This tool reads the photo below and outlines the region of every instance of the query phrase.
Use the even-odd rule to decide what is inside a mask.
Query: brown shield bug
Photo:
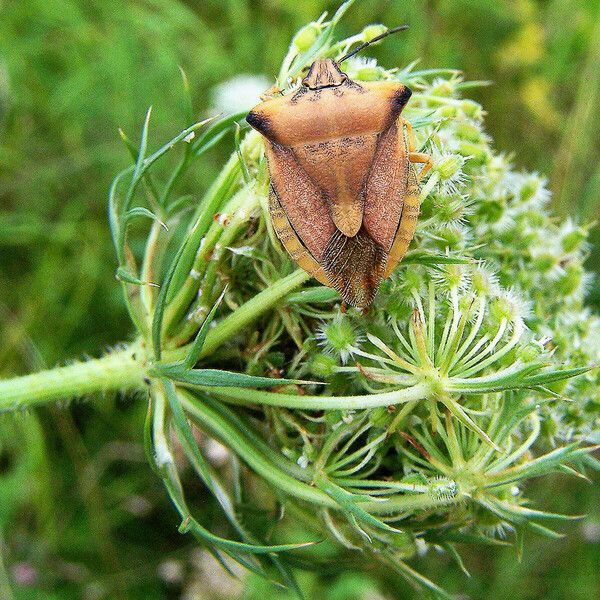
[[[325,285],[336,289],[346,303],[361,308],[370,306],[383,278],[387,277],[405,254],[414,234],[419,211],[419,181],[431,166],[430,156],[416,152],[412,126],[400,115],[412,93],[408,87],[396,81],[354,82],[338,66],[371,43],[407,27],[403,26],[388,31],[348,53],[337,62],[331,59],[318,59],[310,67],[300,89],[289,95],[268,99],[252,109],[246,121],[264,137],[271,182],[269,204],[273,226],[282,244],[297,264]],[[412,163],[424,163],[418,175]]]

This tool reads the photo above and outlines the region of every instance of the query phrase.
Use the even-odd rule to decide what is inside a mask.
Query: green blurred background
[[[339,3],[319,0],[0,0],[0,375],[20,373],[99,353],[120,341],[131,330],[114,276],[115,266],[106,217],[106,192],[114,175],[129,162],[117,128],[136,138],[147,106],[154,105],[150,141],[164,142],[188,124],[179,66],[188,74],[197,118],[223,102],[214,87],[240,74],[261,75],[271,84],[295,30]],[[96,401],[0,418],[0,598],[47,599],[280,598],[270,585],[252,577],[241,584],[229,579],[176,530],[177,520],[158,481],[145,463],[141,444],[144,404],[136,397],[107,395]],[[514,157],[515,165],[548,174],[557,219],[596,220],[600,186],[600,0],[361,0],[339,25],[343,37],[359,31],[368,23],[410,24],[409,32],[369,51],[389,68],[419,59],[423,67],[451,67],[463,70],[467,79],[493,81],[493,85],[471,91],[488,112],[487,128],[500,150]],[[413,565],[450,590],[472,599],[545,599],[594,600],[600,597],[600,493],[589,483],[557,478],[536,483],[531,493],[550,510],[589,514],[587,518],[564,529],[569,537],[557,543],[527,538],[521,563],[513,548],[466,552],[466,562],[473,576],[468,580],[446,556],[420,556]],[[302,577],[309,598],[342,600],[413,597],[404,583],[349,572],[328,580],[310,575]],[[207,154],[186,186],[198,198],[234,146],[230,138]],[[590,289],[589,303],[598,307],[600,294]],[[231,98],[240,88],[231,83],[223,92]],[[588,267],[598,271],[598,260],[592,251]],[[212,509],[210,503],[202,508],[209,522]],[[196,488],[198,507],[207,498]]]

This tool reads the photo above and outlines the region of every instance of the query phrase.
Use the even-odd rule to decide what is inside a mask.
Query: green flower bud
[[[454,118],[458,115],[458,110],[456,106],[452,105],[441,105],[437,111],[439,115],[445,118]]]
[[[455,88],[454,84],[449,80],[440,80],[433,85],[431,89],[431,95],[436,96],[450,97],[453,95]]]
[[[582,244],[587,238],[587,234],[584,229],[578,228],[571,231],[564,236],[561,241],[561,245],[565,252],[573,252],[581,248]]]
[[[527,316],[529,311],[527,303],[523,302],[517,295],[510,291],[506,291],[492,299],[489,305],[489,312],[492,322],[499,323],[503,320],[513,323]]]
[[[353,347],[360,341],[360,337],[356,332],[349,318],[340,314],[340,315],[322,326],[317,333],[317,337],[324,348],[331,354],[339,356],[342,362],[346,362],[350,355]]]
[[[543,183],[540,178],[535,176],[530,176],[532,177],[527,178],[521,188],[520,193],[520,199],[524,202],[526,202],[532,198],[538,191],[540,187]]]
[[[385,33],[389,30],[385,25],[379,24],[371,24],[363,29],[361,33],[361,37],[364,42],[371,42],[375,38]]]
[[[528,225],[533,228],[541,228],[547,226],[547,218],[538,210],[529,210],[523,213],[523,215]]]
[[[574,293],[581,285],[584,273],[582,265],[575,263],[566,267],[565,272],[558,280],[556,284],[556,288],[557,292],[564,296],[568,296]]]
[[[460,138],[470,142],[476,143],[482,141],[482,133],[480,129],[475,125],[468,122],[462,121],[457,124],[456,129],[456,135]]]
[[[542,349],[540,345],[534,343],[530,343],[526,345],[519,348],[516,352],[517,358],[526,363],[533,362],[537,360],[542,354]]]
[[[320,353],[314,355],[310,361],[309,366],[310,371],[316,378],[327,379],[333,376],[336,372],[336,370],[339,365],[333,356]]]
[[[304,52],[310,49],[318,37],[321,32],[321,25],[314,22],[308,24],[298,31],[292,42],[298,52]]]
[[[391,317],[401,322],[408,322],[411,317],[413,309],[411,304],[406,301],[407,299],[403,290],[399,290],[399,292],[390,295],[386,308],[386,313]]]
[[[496,297],[490,304],[490,314],[494,321],[497,323],[503,320],[511,321],[512,317],[512,313],[511,306],[507,299],[503,297]]]
[[[537,255],[533,261],[533,265],[535,269],[543,273],[550,271],[557,263],[556,257],[549,253],[542,253],[544,254]]]
[[[382,79],[382,75],[383,71],[380,67],[376,66],[364,65],[366,66],[362,66],[355,71],[353,79],[357,80],[366,81],[371,81],[378,80]]]
[[[483,118],[484,112],[480,104],[474,101],[470,100],[463,100],[461,103],[461,108],[465,115],[473,119],[478,120],[482,120]]]
[[[445,283],[448,289],[459,288],[464,283],[465,279],[465,270],[463,265],[456,264],[458,265],[447,265],[444,271],[444,275]]]
[[[479,295],[489,295],[496,290],[497,282],[497,277],[490,271],[482,267],[478,267],[473,271],[471,279],[473,291]]]
[[[480,204],[480,208],[479,213],[480,217],[489,223],[498,223],[506,213],[506,206],[504,202],[498,199],[499,200],[491,200]]]
[[[439,173],[441,180],[447,180],[455,176],[457,173],[463,166],[465,162],[465,158],[457,153],[453,155],[450,155],[444,158],[435,165],[435,170]]]
[[[463,229],[461,227],[451,225],[441,229],[441,230],[437,232],[437,236],[442,239],[437,242],[443,249],[447,248],[455,248],[459,246],[464,242],[465,236]]]
[[[459,299],[459,308],[460,312],[468,317],[472,317],[475,313],[474,295],[470,293],[467,293]]]
[[[464,157],[469,157],[469,163],[472,165],[482,166],[488,163],[490,159],[490,156],[488,148],[482,145],[468,142],[463,142],[458,145],[457,152]]]
[[[531,231],[526,231],[520,232],[520,236],[519,247],[525,250],[540,242],[538,232],[529,230]]]
[[[465,201],[460,195],[438,195],[434,201],[434,213],[440,221],[445,223],[461,221],[464,215],[466,206]]]
[[[407,269],[403,276],[402,286],[404,291],[408,293],[415,291],[419,292],[423,287],[424,284],[422,275],[416,270]]]

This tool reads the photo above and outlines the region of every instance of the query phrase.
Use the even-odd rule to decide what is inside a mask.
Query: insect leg
[[[279,95],[283,95],[283,91],[276,83],[267,90],[260,95],[260,98],[263,102],[273,98]]]
[[[409,161],[412,163],[418,163],[425,164],[418,175],[419,182],[425,174],[430,170],[433,164],[431,157],[427,154],[416,152],[416,143],[414,133],[414,129],[411,123],[406,119],[401,117],[403,126],[406,128],[407,136],[407,141],[409,156]]]
[[[406,129],[407,133],[408,145],[408,150],[410,154],[415,153],[416,149],[416,145],[414,133],[414,129],[411,123],[405,118],[400,118],[402,119],[402,123]]]
[[[418,163],[424,165],[418,174],[417,178],[420,181],[428,171],[432,168],[433,164],[432,158],[428,155],[424,153],[413,152],[409,152],[409,161],[412,163]]]

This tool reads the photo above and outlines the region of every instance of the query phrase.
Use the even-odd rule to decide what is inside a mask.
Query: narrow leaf
[[[141,280],[137,277],[133,275],[123,267],[118,267],[115,276],[117,280],[121,281],[135,285],[145,285],[148,283]]]
[[[191,385],[223,387],[242,387],[265,388],[273,387],[290,384],[304,385],[313,384],[324,384],[317,382],[293,379],[273,378],[256,376],[216,369],[191,369],[187,368],[181,363],[175,363],[173,364],[159,364],[155,366],[155,371],[161,375],[170,379]]]
[[[394,533],[403,533],[399,530],[394,528],[377,518],[358,506],[358,501],[356,496],[344,490],[326,478],[321,476],[315,479],[315,485],[338,503],[340,506],[357,519],[378,529]]]
[[[127,223],[134,218],[139,217],[146,217],[151,219],[159,223],[164,229],[168,231],[167,225],[161,220],[150,210],[144,207],[135,207],[128,210],[123,220],[124,223]]]
[[[174,274],[180,259],[186,248],[189,237],[184,240],[170,264],[161,286],[157,299],[152,322],[152,338],[153,348],[156,360],[160,360],[162,347],[162,329],[165,307],[166,309],[168,291]]]
[[[247,184],[251,181],[251,177],[245,160],[241,148],[241,143],[240,139],[241,133],[241,129],[240,125],[236,121],[235,126],[235,132],[234,139],[237,156],[241,166],[243,178],[245,183]]]
[[[213,319],[215,314],[221,303],[227,290],[227,286],[226,285],[221,294],[204,320],[194,340],[191,345],[190,351],[182,363],[186,368],[190,369],[199,361],[202,350],[208,331],[210,325]]]

